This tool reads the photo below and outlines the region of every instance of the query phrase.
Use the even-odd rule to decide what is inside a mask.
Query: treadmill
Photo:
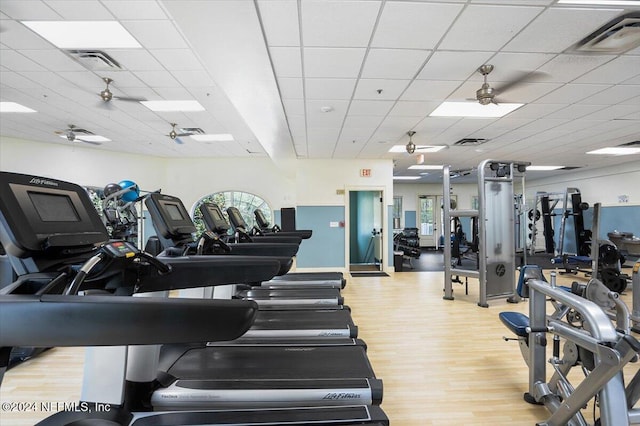
[[[210,232],[205,232],[196,243],[193,238],[196,228],[189,216],[181,200],[177,197],[164,194],[152,193],[144,200],[159,238],[165,249],[161,256],[192,254],[222,255],[231,256],[236,254],[243,255],[274,255],[284,264],[278,274],[286,274],[292,262],[292,257],[298,247],[288,243],[279,244],[255,243],[227,244],[216,235]],[[343,305],[344,300],[338,288],[297,288],[293,287],[281,288],[263,288],[254,285],[240,291],[235,296],[257,301],[260,305],[281,307],[302,305],[323,306],[330,306]]]
[[[42,310],[40,321],[26,323],[25,327],[50,323],[46,334],[54,340],[41,339],[43,333],[35,332],[31,346],[59,344],[68,345],[103,345],[131,343],[118,338],[128,326],[120,320],[132,318],[131,330],[138,330],[136,312],[114,318],[115,327],[107,331],[109,323],[102,305],[103,295],[154,292],[162,292],[174,288],[186,288],[223,281],[272,275],[278,268],[278,263],[268,259],[259,260],[257,269],[234,265],[243,259],[204,256],[172,258],[170,266],[124,242],[113,242],[95,250],[96,245],[109,238],[85,191],[79,186],[51,179],[1,172],[0,177],[0,238],[7,251],[18,257],[37,257],[44,263],[56,263],[69,266],[33,294],[31,282],[16,293],[28,293],[26,300],[32,308]],[[138,342],[146,346],[129,348],[126,392],[156,410],[175,410],[196,411],[236,408],[246,409],[340,406],[347,410],[355,406],[360,416],[382,401],[382,382],[376,378],[363,348],[359,346],[341,347],[263,345],[235,347],[217,347],[201,343],[163,345],[160,359],[152,344],[163,342],[161,327],[151,327],[155,320],[172,327],[179,343],[211,340],[191,330],[227,327],[227,321],[212,314],[235,303],[244,308],[245,328],[252,322],[256,306],[251,301],[217,301],[201,300],[169,301],[152,297],[131,302],[146,307],[137,314],[146,328]],[[20,339],[21,333],[6,333],[22,321],[13,314],[20,310],[2,309],[0,345],[7,346],[26,343],[29,338]],[[81,312],[77,317],[66,316],[60,328],[51,333],[52,315],[65,316],[56,304],[58,300],[75,302],[80,291],[99,300],[83,299]],[[90,320],[84,321],[86,315],[95,315],[107,342],[100,343]],[[11,307],[20,307],[24,294],[0,297]],[[173,304],[181,306],[175,317],[166,314],[162,308]],[[196,309],[211,307],[212,317],[203,319],[202,311],[196,315]],[[105,368],[102,364],[96,374],[105,380]],[[123,365],[116,357],[110,356],[103,360]],[[110,380],[117,372],[107,368]],[[219,278],[215,275],[216,265],[222,270]],[[135,359],[131,358],[134,349],[138,349]],[[160,374],[156,373],[155,365],[160,365]],[[79,269],[74,265],[85,260]],[[163,385],[146,397],[159,384]],[[81,330],[78,337],[74,325]],[[232,265],[225,267],[222,259]]]
[[[306,283],[310,285],[337,288],[344,288],[346,284],[346,280],[341,272],[291,272],[287,274],[274,277],[269,284],[276,287],[282,287],[299,285],[302,283]],[[247,230],[248,225],[237,208],[230,206],[227,210],[229,220],[235,232],[242,236],[241,241],[261,241],[261,238],[278,238],[282,235],[285,236],[289,234],[298,234],[311,237],[312,233],[310,230],[292,231],[286,231],[267,234],[267,236],[250,236]],[[220,220],[215,218],[215,212],[210,209],[218,207],[209,203],[204,203],[199,207],[208,230],[211,223],[212,228]]]
[[[281,425],[321,424],[326,425],[389,425],[380,407],[354,404],[350,405],[294,408],[284,404],[268,409],[224,409],[172,412],[152,412],[144,395],[124,386],[125,366],[135,367],[136,362],[127,361],[127,345],[145,345],[134,347],[144,349],[157,344],[175,344],[209,340],[232,339],[242,334],[250,325],[257,311],[255,302],[236,300],[197,300],[127,297],[132,291],[155,292],[198,285],[200,280],[208,282],[267,277],[277,271],[278,263],[272,260],[260,260],[256,268],[241,266],[243,259],[226,259],[228,266],[214,258],[175,258],[171,264],[166,264],[123,241],[107,242],[108,234],[84,190],[79,186],[47,178],[0,172],[0,240],[9,253],[34,269],[51,268],[50,272],[24,273],[0,297],[0,382],[12,346],[96,346],[125,356],[110,359],[120,369],[109,369],[84,363],[90,379],[92,375],[117,384],[110,389],[91,394],[84,389],[82,403],[50,417],[38,424],[45,425],[99,424],[106,425],[156,425],[160,424]],[[92,387],[85,375],[84,387]],[[211,274],[211,269],[218,269],[219,274]]]
[[[348,309],[336,309],[337,306],[312,305],[306,304],[301,305],[292,303],[285,306],[271,305],[272,310],[267,310],[259,301],[260,309],[257,318],[250,330],[239,340],[233,344],[243,344],[266,338],[277,339],[286,344],[290,338],[300,339],[320,338],[316,342],[306,341],[305,344],[357,344],[364,345],[363,342],[350,340],[357,337],[358,327],[354,324]],[[153,193],[146,203],[156,229],[165,242],[173,247],[183,247],[192,243],[192,226],[183,217],[184,206],[178,198]],[[201,253],[225,253],[230,254],[245,248],[269,248],[275,244],[252,243],[248,244],[226,244],[208,230],[197,244]],[[330,290],[334,295],[339,295],[339,289]],[[307,294],[310,289],[305,287],[302,294]],[[177,253],[184,253],[186,249],[178,249]],[[304,313],[299,311],[307,307]],[[246,253],[254,253],[251,249]],[[229,248],[221,249],[222,245]],[[327,293],[326,287],[322,292]],[[253,294],[246,291],[244,294]],[[219,209],[213,211],[220,213]]]

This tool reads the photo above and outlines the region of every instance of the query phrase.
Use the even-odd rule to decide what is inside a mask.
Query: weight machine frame
[[[466,210],[451,209],[450,165],[443,168],[443,192],[444,230],[445,242],[451,238],[451,217],[478,217],[479,242],[478,240],[479,269],[475,271],[453,268],[451,264],[451,243],[444,243],[444,300],[454,300],[452,275],[477,278],[479,282],[479,294],[478,307],[488,307],[487,299],[505,297],[509,302],[516,303],[520,300],[515,288],[515,222],[513,181],[517,171],[522,173],[522,191],[524,195],[525,179],[524,174],[529,162],[497,160],[486,159],[478,165],[478,192],[479,208]],[[487,170],[496,167],[494,176],[487,176]]]

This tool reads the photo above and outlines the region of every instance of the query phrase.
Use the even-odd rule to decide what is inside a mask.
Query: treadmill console
[[[7,172],[0,172],[0,241],[9,255],[21,258],[43,255],[53,251],[74,254],[90,251],[109,239],[108,233],[87,194],[83,188],[74,184],[53,179]]]
[[[227,235],[230,226],[224,217],[220,208],[217,204],[211,203],[202,203],[199,207],[200,213],[201,211],[203,221],[205,222],[206,228],[220,235]]]
[[[230,221],[234,228],[241,228],[246,231],[248,230],[248,225],[242,216],[239,210],[235,207],[228,207],[227,212]]]
[[[188,241],[193,241],[193,234],[197,231],[195,226],[182,202],[179,198],[168,195],[156,193],[151,193],[145,198],[145,203],[152,217],[153,224],[157,231],[163,238],[171,240],[175,242]]]

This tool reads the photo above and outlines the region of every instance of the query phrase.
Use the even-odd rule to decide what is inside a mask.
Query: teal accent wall
[[[313,231],[313,236],[307,240],[303,240],[297,255],[297,266],[303,268],[328,267],[345,268],[345,227],[330,228],[330,222],[345,222],[345,206],[298,206],[296,210],[296,229],[309,229]]]
[[[608,239],[607,234],[615,230],[619,231],[630,232],[639,237],[640,233],[640,206],[605,206],[600,209],[599,239]],[[576,253],[574,220],[570,216],[565,222],[564,253]],[[556,215],[553,222],[554,226],[554,240],[557,248],[559,244],[562,209],[554,209]],[[583,211],[584,223],[584,229],[591,230],[593,225],[593,207]],[[538,227],[538,238],[544,238],[542,231],[542,220],[537,225]]]
[[[407,210],[404,213],[404,228],[416,228],[417,226],[417,211]]]

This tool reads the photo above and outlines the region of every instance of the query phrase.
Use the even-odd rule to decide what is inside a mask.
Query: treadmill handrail
[[[56,295],[0,295],[0,347],[29,346],[33,347],[96,346],[140,345],[233,340],[244,334],[252,324],[259,308],[255,302],[238,300],[139,298],[102,295],[98,296]]]

